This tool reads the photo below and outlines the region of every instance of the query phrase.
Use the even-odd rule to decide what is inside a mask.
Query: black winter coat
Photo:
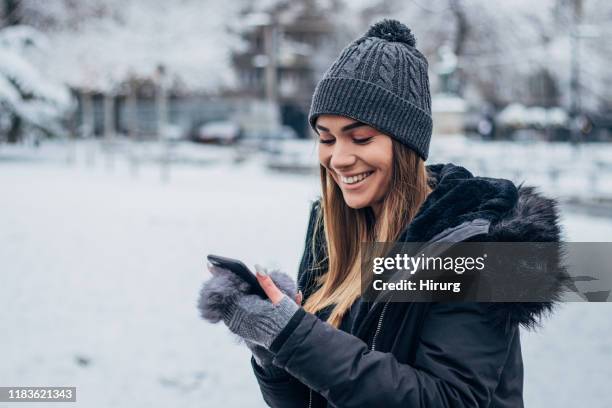
[[[334,328],[316,316],[299,310],[272,345],[275,365],[285,370],[284,375],[271,375],[252,362],[265,401],[272,407],[454,407],[523,407],[523,367],[518,326],[533,327],[544,313],[550,312],[558,299],[555,295],[549,301],[538,303],[487,303],[465,302],[443,303],[375,303],[362,302],[351,333]],[[554,242],[560,239],[556,201],[542,197],[531,187],[516,186],[509,180],[475,177],[464,167],[438,164],[426,167],[433,178],[432,191],[398,241],[413,242],[431,242],[450,233],[459,241],[474,240],[499,241]],[[320,204],[316,201],[312,207],[304,252],[298,275],[298,283],[306,299],[313,291],[315,278],[326,266],[316,268],[310,246],[314,235],[323,236],[322,230],[314,231],[314,220]],[[546,279],[561,292],[563,275],[551,273]],[[313,256],[323,256],[324,245]],[[524,272],[542,274],[541,269]]]

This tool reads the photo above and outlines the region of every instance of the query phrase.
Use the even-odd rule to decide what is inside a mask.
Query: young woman
[[[451,238],[455,241],[559,241],[559,232],[556,202],[538,195],[533,188],[516,186],[508,180],[475,177],[463,167],[447,164],[425,166],[431,135],[431,109],[426,59],[416,48],[411,31],[396,20],[383,20],[344,49],[317,86],[311,106],[310,123],[318,135],[322,196],[312,206],[303,255],[298,274],[299,295],[287,275],[258,272],[258,279],[270,299],[249,294],[246,285],[226,271],[212,267],[213,278],[204,285],[199,303],[203,317],[212,322],[223,320],[233,332],[242,337],[253,352],[253,368],[266,403],[275,407],[522,407],[523,370],[518,326],[532,327],[554,305],[563,277],[553,273],[536,277],[554,289],[550,300],[537,303],[402,303],[365,301],[360,294],[360,242],[433,242]],[[540,269],[525,267],[523,274],[543,274]]]

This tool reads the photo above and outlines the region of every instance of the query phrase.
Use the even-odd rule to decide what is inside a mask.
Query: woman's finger
[[[302,304],[303,299],[303,295],[300,289],[296,295],[296,296],[295,300],[297,304],[301,306]]]
[[[263,268],[256,267],[256,277],[259,283],[272,303],[275,304],[279,303],[281,299],[285,296],[276,285],[267,273],[267,271]]]

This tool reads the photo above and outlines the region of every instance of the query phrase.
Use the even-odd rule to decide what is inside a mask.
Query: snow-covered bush
[[[553,107],[548,109],[541,107],[527,107],[518,103],[514,103],[509,105],[498,114],[496,119],[500,125],[513,128],[536,128],[559,127],[568,126],[569,117],[565,110],[559,107]]]
[[[8,27],[0,30],[0,118],[0,135],[14,141],[21,136],[22,132],[30,128],[50,136],[57,136],[65,134],[64,122],[76,106],[67,87],[48,78],[39,67],[36,62],[41,61],[44,56],[46,41],[45,36],[31,27],[22,25]]]

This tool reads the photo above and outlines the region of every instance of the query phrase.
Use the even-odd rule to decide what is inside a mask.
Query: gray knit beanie
[[[375,24],[361,37],[349,44],[326,72],[314,91],[309,116],[309,124],[314,130],[317,117],[322,114],[335,114],[349,117],[367,124],[392,137],[412,149],[425,160],[427,159],[432,130],[431,105],[428,74],[428,63],[424,55],[415,48],[416,41],[409,28],[398,21],[385,19]]]

